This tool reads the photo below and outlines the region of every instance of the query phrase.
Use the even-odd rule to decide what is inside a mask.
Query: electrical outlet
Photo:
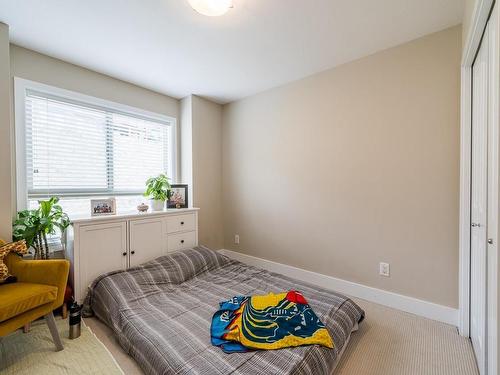
[[[390,267],[389,263],[380,262],[379,267],[379,274],[382,276],[389,277],[390,275]]]
[[[234,237],[234,242],[235,244],[239,244],[240,242],[240,238],[238,234],[235,234]]]

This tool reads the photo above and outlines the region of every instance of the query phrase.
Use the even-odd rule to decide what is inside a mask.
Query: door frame
[[[472,84],[472,66],[481,42],[482,36],[495,2],[494,0],[478,0],[473,11],[471,26],[464,45],[461,66],[461,109],[460,144],[460,177],[459,246],[459,334],[470,338],[470,257],[471,253],[470,244],[470,234],[471,214],[470,210],[471,176]],[[497,331],[498,309],[498,260],[497,256],[498,246],[498,211],[492,213],[496,219],[492,221],[488,213],[489,220],[495,225],[490,229],[488,224],[488,238],[494,238],[494,245],[488,245],[488,259],[495,262],[488,267],[488,328],[487,346],[488,374],[496,374],[498,366],[498,335]],[[498,106],[497,105],[489,112],[498,136],[499,119]],[[494,184],[497,190],[499,160],[497,155],[492,160],[491,170],[495,171]],[[490,92],[495,103],[499,100],[499,89],[497,84]],[[493,61],[496,67],[492,72],[495,80],[498,84],[498,58]],[[497,57],[500,53],[500,46],[497,41],[493,54]],[[499,139],[493,139],[494,144],[498,149]]]

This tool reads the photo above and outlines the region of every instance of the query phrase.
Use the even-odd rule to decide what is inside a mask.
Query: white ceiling
[[[185,0],[0,0],[0,21],[10,25],[11,41],[16,44],[177,98],[195,94],[225,103],[274,87],[460,23],[463,9],[463,0],[234,0],[234,8],[222,17],[205,17],[193,11]]]

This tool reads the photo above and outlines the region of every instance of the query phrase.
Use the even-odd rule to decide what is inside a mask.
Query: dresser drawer
[[[196,244],[196,233],[195,231],[189,232],[173,234],[169,235],[167,240],[168,244],[168,252],[171,252],[188,248],[194,247]]]
[[[167,217],[166,222],[167,220],[167,233],[173,233],[185,231],[193,231],[196,229],[195,214],[184,214],[182,215],[176,215]]]

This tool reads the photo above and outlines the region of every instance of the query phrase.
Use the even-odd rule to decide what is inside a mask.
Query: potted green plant
[[[60,229],[62,236],[70,223],[69,217],[63,211],[61,206],[57,204],[60,198],[52,197],[48,200],[44,201],[39,201],[39,208],[31,210],[25,210],[18,212],[16,219],[13,224],[13,239],[17,241],[22,239],[26,240],[27,246],[35,249],[34,259],[49,259],[49,248],[47,240],[47,234],[56,234],[56,228]]]
[[[161,174],[156,177],[149,178],[146,182],[146,190],[143,196],[149,197],[151,200],[152,211],[160,211],[164,210],[165,202],[171,198],[172,192],[171,186],[169,182],[169,178],[164,174]]]

